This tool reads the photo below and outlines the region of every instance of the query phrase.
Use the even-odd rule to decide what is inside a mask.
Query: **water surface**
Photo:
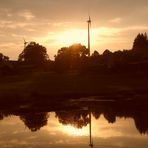
[[[69,105],[71,108],[64,106],[59,109],[53,110],[49,104],[31,107],[29,106],[20,106],[16,108],[2,109],[0,113],[0,142],[1,148],[16,148],[50,148],[85,148],[89,147],[90,141],[94,147],[105,148],[144,148],[148,148],[148,111],[145,104],[134,103],[107,101],[108,102],[97,101],[93,102],[87,101],[83,102],[79,101],[71,101]],[[91,125],[91,140],[90,137],[90,123]]]

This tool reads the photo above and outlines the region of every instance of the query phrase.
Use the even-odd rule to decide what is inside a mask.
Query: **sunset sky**
[[[57,53],[57,50],[64,46],[68,46],[74,43],[81,43],[87,46],[87,24],[86,22],[89,14],[92,20],[91,41],[91,52],[97,49],[99,53],[102,53],[106,48],[112,51],[125,49],[129,49],[132,47],[132,43],[136,35],[140,32],[148,32],[148,0],[0,0],[0,52],[10,57],[10,59],[16,59],[23,49],[23,36],[28,42],[35,41],[45,46],[48,50],[49,57],[53,60],[53,56]]]

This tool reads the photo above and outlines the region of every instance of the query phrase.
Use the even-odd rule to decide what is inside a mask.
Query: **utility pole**
[[[91,126],[92,126],[91,123],[91,112],[89,112],[89,129],[90,141],[90,145],[89,143],[90,148],[93,148],[93,143],[92,139]]]
[[[91,19],[89,15],[89,20],[87,21],[88,25],[88,51],[89,51],[88,55],[90,58],[90,31],[91,23]]]

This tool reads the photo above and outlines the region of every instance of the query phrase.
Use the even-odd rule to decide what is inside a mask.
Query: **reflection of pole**
[[[90,56],[90,31],[91,21],[90,16],[88,22],[87,20],[88,26],[88,56]]]
[[[91,112],[89,112],[89,128],[90,140],[90,145],[89,143],[90,148],[93,148],[93,144],[91,131]]]

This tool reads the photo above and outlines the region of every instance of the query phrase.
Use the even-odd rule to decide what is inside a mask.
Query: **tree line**
[[[89,57],[89,51],[87,47],[83,45],[79,44],[74,44],[68,47],[63,47],[59,49],[57,53],[54,57],[54,61],[49,60],[49,56],[47,53],[47,49],[43,46],[35,42],[31,42],[27,44],[27,45],[24,49],[20,54],[17,61],[13,62],[8,59],[10,58],[6,56],[1,53],[0,54],[0,73],[4,72],[4,73],[11,70],[15,67],[22,69],[26,66],[28,66],[26,69],[33,68],[37,68],[55,71],[58,72],[76,71],[85,72],[104,72],[102,73],[114,71],[115,72],[122,72],[126,70],[131,70],[139,68],[139,70],[141,69],[145,69],[146,65],[148,69],[148,38],[146,33],[139,33],[134,40],[132,49],[128,50],[120,50],[113,52],[112,52],[108,49],[107,49],[101,54],[97,51],[95,50]]]

